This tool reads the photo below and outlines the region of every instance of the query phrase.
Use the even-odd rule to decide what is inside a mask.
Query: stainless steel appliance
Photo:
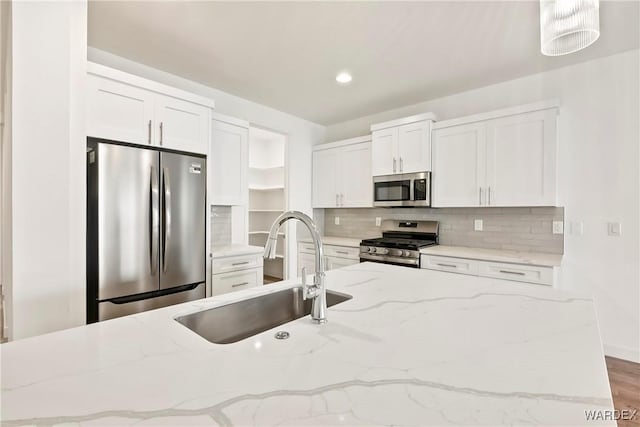
[[[90,323],[205,297],[205,231],[206,159],[202,156],[129,145],[88,137],[87,160],[87,322]]]
[[[384,231],[382,238],[366,239],[360,242],[360,262],[370,261],[416,268],[420,268],[420,249],[438,244],[438,235],[439,223],[435,221],[397,221],[385,220],[382,225]]]
[[[431,172],[422,172],[420,173],[386,175],[373,177],[374,195],[374,206],[383,207],[429,207],[431,204]]]

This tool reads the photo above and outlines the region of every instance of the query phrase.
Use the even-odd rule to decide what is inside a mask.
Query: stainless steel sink
[[[179,317],[175,320],[211,342],[221,344],[233,343],[275,327],[310,314],[312,304],[312,300],[302,300],[303,292],[301,286],[269,294]],[[326,290],[328,308],[352,298],[352,296],[334,291]]]

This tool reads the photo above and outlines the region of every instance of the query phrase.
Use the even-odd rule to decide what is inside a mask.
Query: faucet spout
[[[287,211],[280,215],[274,222],[271,227],[264,250],[264,259],[273,259],[276,255],[277,237],[280,227],[289,220],[294,219],[301,221],[310,231],[315,251],[315,273],[312,285],[303,284],[303,295],[304,299],[313,298],[312,305],[312,320],[317,323],[324,323],[327,321],[326,316],[327,306],[326,308],[325,269],[325,259],[323,251],[322,240],[316,225],[312,219],[307,215],[298,211]]]

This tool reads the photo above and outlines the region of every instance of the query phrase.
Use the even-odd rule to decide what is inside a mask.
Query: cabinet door
[[[302,273],[302,267],[306,268],[307,274],[313,274],[315,270],[315,256],[316,255],[302,252],[298,252],[298,266],[297,264],[298,271],[298,276],[300,277]]]
[[[459,207],[480,206],[485,204],[486,191],[482,188],[485,180],[485,123],[475,123],[438,129],[433,132],[433,152],[432,207]]]
[[[556,109],[551,109],[501,118],[487,122],[487,203],[492,206],[554,206],[556,202]]]
[[[372,132],[372,160],[371,167],[373,176],[385,175],[399,173],[399,162],[397,150],[398,140],[398,128],[390,128]]]
[[[359,260],[343,258],[329,256],[326,257],[327,261],[327,270],[332,270],[352,265],[359,263]]]
[[[314,208],[325,208],[336,207],[338,204],[338,197],[337,184],[340,180],[339,160],[337,150],[332,149],[313,151],[312,180],[312,204]]]
[[[247,156],[248,146],[248,129],[212,119],[211,141],[209,155],[209,196],[212,204],[219,205],[241,205],[245,203],[247,191],[247,184],[246,179],[248,164]]]
[[[339,190],[339,207],[373,207],[373,187],[371,169],[371,143],[365,142],[344,147],[337,149],[338,155],[339,166],[341,170],[341,178],[338,184]]]
[[[153,125],[152,127],[154,94],[145,90],[93,75],[88,75],[87,110],[87,132],[89,136],[137,144],[151,144],[153,139]]]
[[[177,150],[202,154],[206,154],[208,150],[209,109],[203,106],[163,95],[157,95],[155,105],[155,139],[156,145]]]
[[[398,171],[402,173],[413,173],[418,172],[431,171],[431,153],[430,130],[430,121],[424,121],[403,125],[398,128]]]
[[[219,274],[214,274],[212,277],[212,295],[218,295],[226,293],[233,292],[254,287],[261,286],[263,279],[263,268],[258,268],[256,269],[244,270]]]

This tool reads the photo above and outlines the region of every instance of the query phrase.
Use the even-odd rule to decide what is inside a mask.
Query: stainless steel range
[[[382,223],[383,233],[382,238],[366,239],[360,242],[360,262],[370,261],[416,268],[420,268],[420,249],[438,244],[438,231],[439,223],[435,221],[395,221],[387,220]]]

